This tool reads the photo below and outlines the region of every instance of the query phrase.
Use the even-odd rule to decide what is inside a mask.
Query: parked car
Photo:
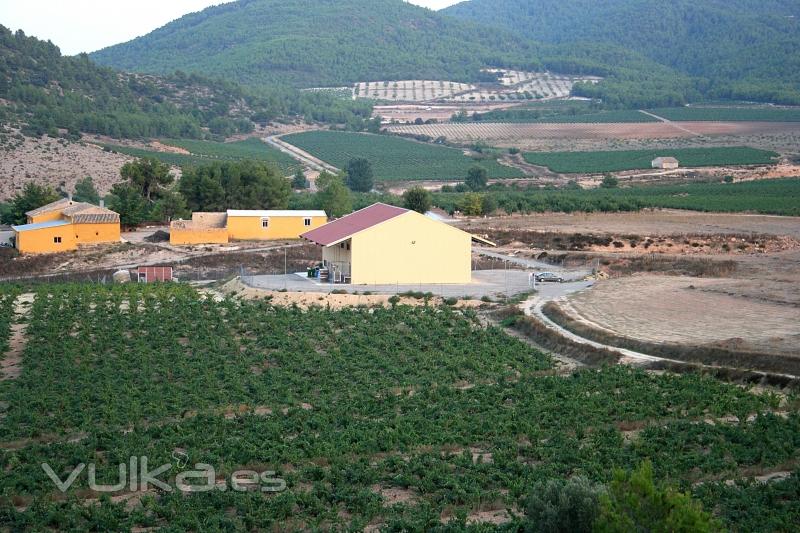
[[[542,272],[537,274],[536,274],[535,278],[537,282],[551,282],[564,283],[564,278],[552,272]]]

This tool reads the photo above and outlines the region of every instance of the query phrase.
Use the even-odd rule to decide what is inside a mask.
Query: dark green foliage
[[[432,201],[431,193],[427,189],[420,187],[414,187],[407,190],[403,193],[403,197],[404,207],[406,208],[423,214],[430,210]]]
[[[94,204],[98,204],[100,200],[99,194],[90,175],[76,182],[73,198],[75,201],[82,202],[86,202]]]
[[[160,193],[158,199],[152,207],[151,214],[152,219],[168,222],[174,219],[185,218],[189,218],[190,214],[188,209],[186,200],[180,192],[173,190],[165,190]]]
[[[613,0],[601,2],[594,0],[471,0],[446,9],[444,13],[452,16],[507,28],[534,40],[564,46],[587,47],[596,51],[591,55],[596,58],[601,47],[611,46],[634,51],[666,67],[697,79],[676,80],[664,79],[664,86],[675,92],[677,101],[697,99],[691,95],[794,104],[800,104],[800,56],[795,52],[800,48],[799,7],[793,0],[771,0],[755,3],[745,0],[677,0],[666,3],[660,0]],[[644,78],[648,75],[643,69],[634,74],[619,68],[609,81],[595,86],[586,85],[580,92],[585,95],[632,101],[637,90],[636,77]],[[663,88],[656,85],[651,90],[666,96]]]
[[[613,189],[618,187],[619,181],[616,177],[610,174],[606,174],[603,178],[601,184],[601,188],[609,189]]]
[[[67,130],[66,136],[75,140],[81,132],[106,135],[117,138],[163,137],[182,138],[224,137],[231,134],[252,132],[255,123],[262,124],[282,116],[302,116],[310,121],[333,122],[357,130],[375,127],[370,118],[372,106],[369,101],[353,101],[322,93],[303,93],[290,89],[274,87],[245,90],[229,81],[207,79],[198,73],[188,75],[172,70],[160,77],[128,74],[97,66],[85,55],[65,58],[54,45],[0,26],[0,97],[12,103],[0,111],[0,121],[23,124],[23,132],[34,137],[45,134],[60,135],[58,128]]]
[[[316,195],[316,202],[318,207],[326,212],[329,217],[340,217],[353,211],[352,197],[349,189],[345,186],[344,181],[341,176],[334,175],[329,173],[322,172],[317,179],[317,186],[319,191]]]
[[[148,219],[151,207],[143,196],[140,189],[128,182],[116,183],[112,188],[109,197],[108,208],[120,214],[120,222],[122,226],[131,228],[140,224]]]
[[[582,152],[552,152],[548,153],[530,152],[524,153],[525,160],[530,163],[547,167],[556,172],[565,173],[594,173],[641,169],[649,169],[653,160],[658,157],[669,156],[677,158],[682,167],[700,167],[709,166],[771,164],[780,155],[774,152],[747,147],[710,147],[708,148],[677,148],[645,150]]]
[[[293,177],[292,182],[292,188],[298,190],[304,190],[309,188],[309,182],[302,168],[298,168]]]
[[[464,183],[465,183],[468,188],[473,191],[480,191],[486,188],[488,181],[488,174],[484,168],[478,166],[474,166],[469,169]]]
[[[646,531],[656,533],[704,533],[723,530],[720,524],[704,511],[700,502],[693,500],[690,494],[680,492],[669,487],[658,486],[654,480],[652,463],[646,460],[638,469],[630,473],[620,470],[616,470],[608,491],[600,496],[600,514],[593,530],[602,533],[627,533],[633,531]]]
[[[591,533],[593,524],[599,513],[599,496],[601,489],[595,484],[582,477],[576,477],[565,481],[554,479],[538,483],[532,487],[525,508],[526,521],[525,528],[526,533]]]
[[[374,174],[371,163],[366,158],[354,158],[349,161],[345,167],[346,179],[346,184],[352,191],[359,192],[370,192],[374,184]]]
[[[722,521],[734,531],[761,531],[765,532],[784,531],[793,531],[800,522],[800,472],[796,471],[787,479],[770,481],[766,483],[755,481],[741,481],[732,485],[724,483],[705,483],[695,489],[695,494],[709,509],[714,508]]]
[[[39,136],[60,127],[67,130],[72,138],[80,132],[102,134],[114,137],[145,137],[150,136],[203,137],[202,127],[214,119],[227,119],[233,108],[245,95],[229,83],[208,81],[200,77],[177,74],[163,78],[149,78],[119,73],[93,64],[86,55],[63,57],[54,45],[0,26],[0,85],[0,97],[12,102],[12,117],[25,122],[24,133]],[[250,120],[234,122],[233,130],[245,132],[252,128]],[[179,96],[184,91],[193,96]],[[180,108],[189,107],[191,112]],[[212,96],[199,96],[204,93]]]
[[[169,166],[154,159],[149,158],[145,158],[132,162],[126,163],[120,170],[121,177],[136,189],[149,202],[153,201],[160,194],[164,187],[168,186],[174,181],[174,177],[171,173]]]
[[[177,69],[224,77],[255,86],[287,83],[301,87],[333,86],[367,80],[400,79],[436,79],[477,80],[482,78],[480,69],[486,65],[515,59],[521,64],[536,65],[536,55],[528,44],[505,32],[444,17],[434,12],[396,0],[340,0],[334,1],[302,0],[248,0],[225,4],[187,15],[143,37],[93,53],[91,57],[99,63],[133,71],[168,73]]]
[[[792,216],[800,216],[800,178],[754,181],[730,184],[716,183],[698,183],[682,185],[646,186],[613,189],[591,190],[568,188],[557,190],[501,188],[494,187],[483,195],[492,195],[497,201],[499,208],[509,213],[558,212],[602,212],[635,211],[648,207],[684,209],[713,212],[754,212]],[[433,204],[449,212],[461,209],[468,195],[449,192],[433,194]]]
[[[31,182],[27,182],[22,191],[17,193],[11,198],[8,209],[3,215],[2,223],[7,224],[24,224],[28,221],[25,213],[59,199],[58,195],[49,185],[41,185]]]
[[[487,170],[491,178],[507,178],[522,177],[522,173],[516,169],[499,164],[495,159],[483,159],[477,162],[464,154],[462,150],[438,145],[419,142],[392,136],[328,131],[315,131],[283,136],[284,140],[339,168],[344,168],[352,158],[364,158],[370,161],[377,181],[414,180],[462,180],[471,167],[477,164]]]
[[[183,174],[178,185],[179,190],[186,199],[190,211],[223,211],[229,209],[285,209],[288,205],[291,188],[289,181],[281,175],[275,167],[265,163],[254,161],[240,161],[236,162],[219,162],[187,169]]]

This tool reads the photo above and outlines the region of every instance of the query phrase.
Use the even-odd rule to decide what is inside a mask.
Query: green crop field
[[[492,196],[498,208],[509,213],[560,212],[606,212],[635,211],[649,207],[683,209],[710,212],[747,212],[791,216],[800,216],[800,179],[796,178],[750,181],[731,184],[717,183],[695,183],[680,185],[659,185],[589,190],[546,190],[538,189],[522,190],[504,189],[488,191],[484,194]],[[434,204],[450,213],[458,209],[465,196],[461,193],[434,193]]]
[[[654,114],[673,121],[753,121],[776,122],[800,122],[800,108],[745,107],[681,107],[679,108],[665,108],[649,110]]]
[[[776,395],[752,392],[699,374],[655,374],[620,366],[565,372],[555,371],[551,359],[496,328],[484,328],[474,311],[439,307],[353,308],[341,311],[274,307],[267,301],[212,300],[181,284],[115,286],[57,284],[38,286],[28,315],[21,376],[0,382],[0,524],[7,531],[249,530],[362,530],[370,524],[391,531],[462,530],[483,511],[505,513],[507,531],[520,531],[526,499],[536,482],[580,476],[608,484],[613,468],[632,469],[649,458],[658,478],[690,491],[731,529],[791,530],[799,515],[800,487],[797,476],[767,485],[726,485],[723,481],[793,467],[800,458],[800,417],[795,400],[781,406]],[[89,468],[80,472],[63,495],[41,465],[63,480],[80,464],[93,465],[98,484],[118,484],[121,464],[146,455],[150,470],[167,465],[158,477],[170,489],[102,494],[89,489]],[[187,493],[178,489],[177,474],[191,468],[210,478],[211,491]],[[245,491],[232,490],[231,473],[242,470],[270,473]],[[196,488],[209,486],[209,479],[190,479]]]
[[[774,152],[746,147],[712,147],[710,148],[697,148],[613,151],[579,152],[525,152],[524,157],[529,163],[547,167],[555,172],[566,173],[595,173],[645,169],[650,169],[652,160],[660,156],[675,156],[680,162],[681,167],[699,167],[729,165],[734,166],[772,163],[780,155]]]
[[[283,140],[339,168],[345,167],[350,159],[361,157],[365,158],[371,162],[377,180],[386,181],[415,180],[460,180],[465,178],[470,167],[477,165],[484,167],[488,172],[490,178],[511,178],[522,177],[522,173],[517,169],[501,165],[492,159],[475,160],[463,154],[461,150],[448,147],[418,142],[391,136],[329,131],[314,131],[283,136]]]
[[[162,143],[187,150],[191,154],[179,154],[114,145],[104,145],[110,150],[140,158],[151,157],[173,166],[195,166],[217,161],[257,160],[274,164],[286,174],[290,174],[299,166],[297,162],[289,156],[275,149],[258,139],[252,138],[246,140],[227,143],[209,141],[187,140],[163,140]]]

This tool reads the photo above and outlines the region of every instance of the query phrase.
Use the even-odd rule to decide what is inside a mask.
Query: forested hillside
[[[364,80],[397,79],[451,79],[459,81],[474,81],[481,78],[480,68],[490,64],[509,64],[532,67],[539,66],[537,57],[528,44],[506,32],[442,16],[438,13],[396,0],[241,0],[187,15],[143,37],[96,52],[91,56],[99,63],[131,71],[163,73],[178,69],[221,76],[254,85],[286,82],[303,87],[344,84]]]
[[[681,105],[700,96],[689,78],[640,54],[638,50],[609,43],[538,43],[507,28],[450,17],[397,0],[239,0],[185,16],[145,36],[92,54],[98,62],[126,70],[160,73],[176,69],[222,76],[256,87],[285,82],[300,87],[340,85],[366,80],[419,79],[444,79],[469,82],[495,80],[480,70],[493,65],[534,70],[546,69],[565,74],[592,74],[608,78],[597,87],[584,86],[583,90],[602,97],[607,107],[645,107]]]
[[[466,20],[503,27],[533,40],[560,45],[574,43],[597,45],[613,45],[640,52],[658,63],[694,77],[693,88],[707,97],[769,101],[800,105],[800,3],[793,0],[766,0],[759,2],[746,0],[607,0],[470,0],[445,9],[443,13]],[[607,94],[614,87],[601,85],[585,93],[590,96]]]
[[[95,65],[87,56],[64,57],[55,45],[0,26],[0,104],[0,124],[17,125],[28,135],[59,134],[59,130],[67,130],[69,135],[76,136],[81,132],[128,138],[151,137],[200,138],[210,136],[223,136],[251,131],[255,122],[264,122],[284,115],[300,115],[312,120],[350,123],[354,129],[361,129],[372,112],[369,103],[342,100],[323,94],[307,94],[288,89],[272,89],[256,94],[244,90],[236,84],[178,72],[161,76],[130,74]]]

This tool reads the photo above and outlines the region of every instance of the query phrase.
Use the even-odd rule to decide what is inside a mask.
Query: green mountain
[[[800,4],[795,0],[672,0],[477,0],[470,0],[443,10],[444,14],[466,20],[505,28],[532,40],[558,45],[610,45],[636,51],[662,65],[695,78],[694,88],[706,97],[761,100],[800,105]]]
[[[173,73],[159,76],[127,73],[96,65],[85,55],[65,58],[55,45],[0,26],[0,123],[20,128],[25,134],[38,136],[47,133],[56,136],[64,134],[75,138],[82,132],[129,138],[153,137],[188,138],[220,137],[252,131],[255,122],[264,122],[278,117],[300,115],[308,119],[351,124],[352,129],[361,129],[372,112],[369,103],[343,100],[329,95],[302,93],[293,90],[273,89],[257,94],[247,91],[234,83],[210,79],[194,74]]]
[[[481,79],[480,69],[490,64],[538,65],[536,55],[529,44],[508,32],[446,17],[433,11],[396,0],[241,0],[186,15],[147,35],[91,54],[98,63],[130,71],[162,73],[180,70],[220,76],[252,85],[287,83],[300,87],[340,85],[363,80],[441,78],[468,81]]]

